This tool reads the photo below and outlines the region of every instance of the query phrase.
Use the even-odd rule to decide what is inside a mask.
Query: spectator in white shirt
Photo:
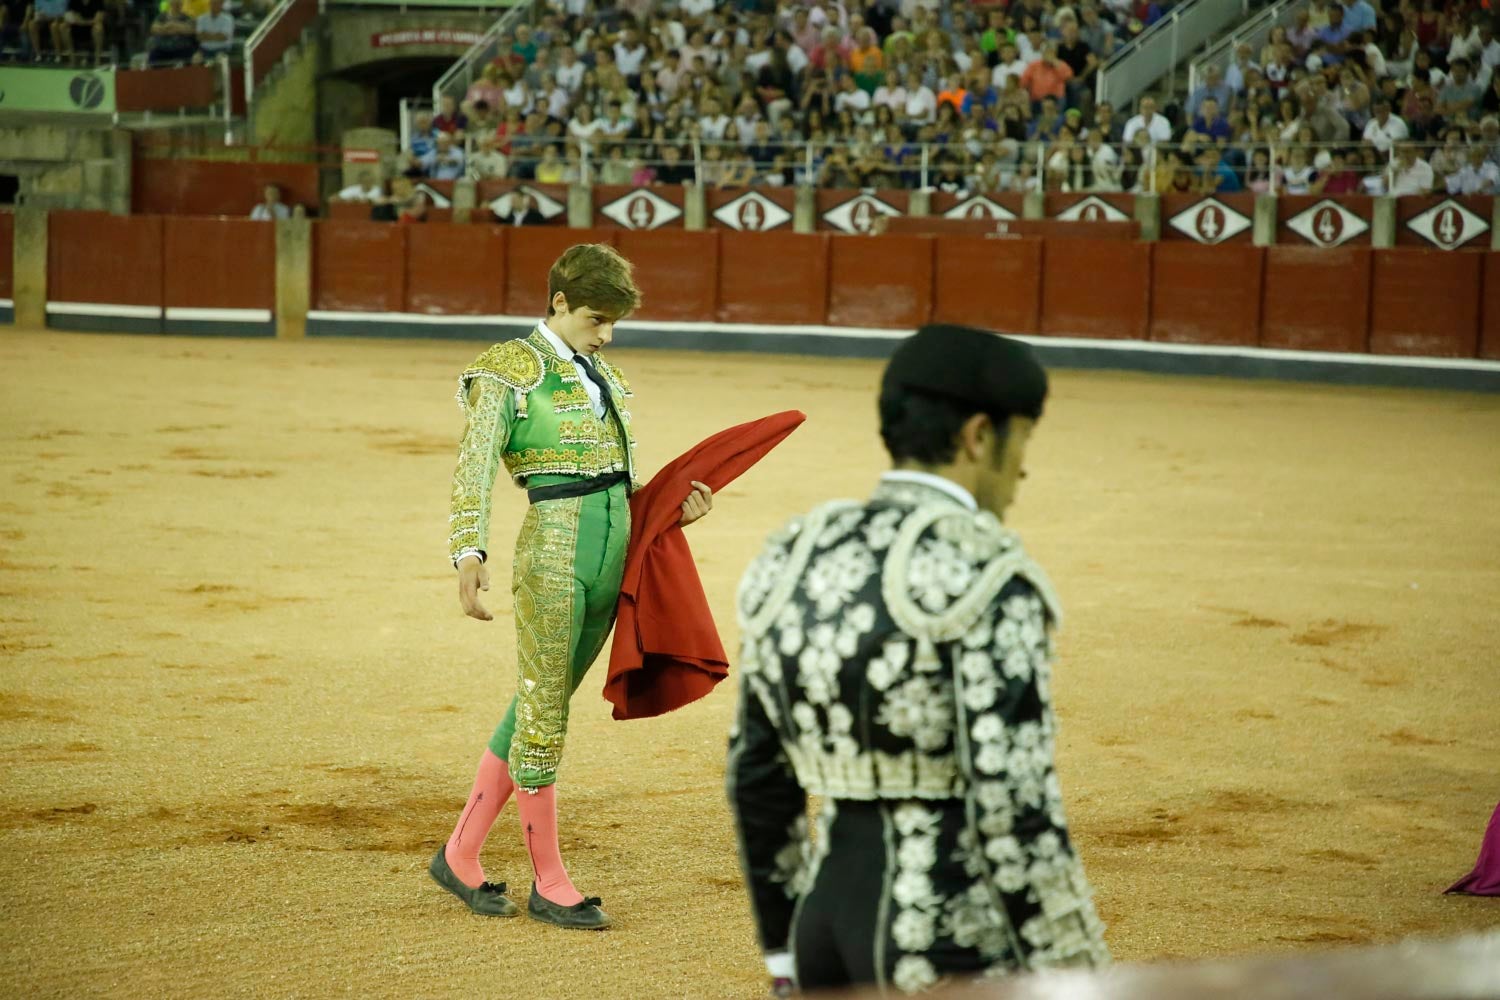
[[[374,172],[370,170],[362,170],[358,176],[355,184],[350,185],[339,191],[336,197],[339,201],[354,202],[377,202],[382,200],[384,195],[383,189]]]
[[[571,94],[576,92],[582,81],[586,68],[584,64],[578,60],[576,52],[569,46],[563,46],[559,55],[559,61],[553,72],[557,83]]]
[[[1397,146],[1397,160],[1388,167],[1388,192],[1393,196],[1424,195],[1430,193],[1434,185],[1434,175],[1430,165],[1418,157],[1416,147],[1409,143]]]
[[[1459,171],[1449,174],[1447,181],[1447,192],[1452,195],[1490,195],[1495,194],[1500,183],[1500,167],[1486,159],[1486,152],[1483,146],[1475,145],[1469,147],[1467,154],[1467,162]]]
[[[555,79],[552,74],[545,73],[541,76],[538,100],[547,116],[560,121],[565,121],[572,98],[571,93]]]
[[[233,48],[234,28],[235,24],[233,16],[224,11],[223,0],[210,0],[209,11],[197,17],[196,28],[200,51],[205,59],[211,59],[228,52]]]
[[[840,88],[834,98],[835,113],[847,109],[857,113],[869,110],[871,103],[871,98],[869,94],[857,86],[852,75],[846,74],[841,77]]]
[[[750,140],[755,134],[757,124],[764,120],[761,114],[759,106],[752,95],[747,92],[741,100],[735,116],[735,123],[744,144],[748,144]]]
[[[605,131],[607,123],[595,117],[592,108],[585,102],[581,102],[575,110],[573,119],[568,123],[567,130],[568,134],[579,141],[583,148],[590,148],[591,141]]]
[[[672,49],[667,54],[665,63],[656,73],[656,85],[665,97],[669,99],[676,97],[683,81],[688,75],[680,50]]]
[[[289,208],[281,201],[281,193],[279,187],[275,184],[267,184],[264,189],[262,202],[257,204],[252,210],[250,218],[257,221],[272,221],[290,218]]]
[[[875,91],[872,102],[875,106],[883,106],[888,107],[898,116],[904,111],[907,94],[905,88],[901,86],[898,72],[892,68],[884,73],[884,82]]]
[[[700,19],[713,11],[715,5],[713,0],[679,0],[678,8],[682,15],[689,18]]]
[[[638,38],[634,29],[627,27],[613,45],[613,49],[617,68],[634,85],[641,72],[642,66],[647,54],[647,48]]]
[[[1381,99],[1374,103],[1374,115],[1366,125],[1362,137],[1383,154],[1388,154],[1393,144],[1405,141],[1409,136],[1409,131],[1404,121],[1398,116],[1391,114],[1391,107],[1387,100]]]
[[[936,96],[931,89],[922,84],[915,72],[909,72],[906,81],[906,98],[904,110],[904,117],[914,122],[923,123],[933,121],[936,115]]]
[[[1132,143],[1137,132],[1145,130],[1153,143],[1169,143],[1173,135],[1170,122],[1162,115],[1157,112],[1155,99],[1151,97],[1142,97],[1139,103],[1139,113],[1126,122],[1122,135],[1123,141],[1127,144]]]
[[[703,102],[699,122],[699,126],[702,138],[709,141],[716,142],[722,141],[731,121],[730,117],[724,114],[718,101],[713,98],[708,98]]]
[[[1020,57],[1016,45],[1009,43],[1004,43],[1000,48],[999,60],[993,68],[991,74],[992,84],[996,90],[1003,93],[1006,88],[1006,81],[1012,77],[1019,79],[1028,64]]]

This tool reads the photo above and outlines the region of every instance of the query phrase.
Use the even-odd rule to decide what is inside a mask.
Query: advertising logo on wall
[[[1486,221],[1457,201],[1448,199],[1408,220],[1407,227],[1442,250],[1452,250],[1460,247],[1488,231],[1490,227]]]
[[[1289,218],[1286,223],[1288,229],[1317,246],[1325,248],[1336,247],[1365,233],[1370,227],[1367,221],[1332,199],[1325,199]]]
[[[115,76],[113,70],[93,71],[27,66],[0,68],[0,111],[21,111],[111,114],[116,110],[115,95]]]
[[[857,234],[869,233],[877,219],[882,216],[900,216],[902,212],[871,195],[862,194],[852,199],[842,203],[823,213],[822,218],[831,226],[846,233]]]
[[[1063,221],[1102,222],[1131,222],[1131,216],[1113,204],[1096,196],[1090,196],[1070,206],[1059,213],[1056,218]]]
[[[779,204],[757,192],[749,191],[714,210],[713,217],[722,224],[730,228],[743,231],[767,231],[783,226],[792,219],[792,214]]]
[[[1015,214],[998,203],[982,195],[977,195],[961,201],[942,214],[944,218],[955,219],[989,219],[1012,220],[1017,218]]]
[[[654,229],[671,222],[684,215],[682,209],[651,191],[639,188],[602,206],[601,213],[624,228],[642,230]]]
[[[565,213],[566,207],[563,203],[539,190],[528,185],[521,185],[495,198],[488,205],[497,216],[504,217],[511,214],[514,199],[517,194],[523,193],[530,196],[534,207],[546,221]]]
[[[1214,198],[1207,198],[1178,213],[1169,220],[1169,224],[1179,232],[1201,243],[1211,245],[1225,241],[1251,228],[1252,221],[1244,215]]]
[[[405,29],[376,33],[371,36],[371,46],[375,48],[389,48],[421,45],[426,46],[452,46],[466,50],[484,37],[482,32],[466,29],[444,28],[424,28],[422,29]]]

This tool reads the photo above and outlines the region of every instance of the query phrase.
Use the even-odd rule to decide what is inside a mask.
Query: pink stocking
[[[468,887],[477,889],[486,879],[478,855],[492,826],[515,787],[505,762],[486,748],[481,758],[471,794],[454,830],[446,844],[445,857],[454,874]]]
[[[531,858],[536,878],[536,890],[547,900],[563,906],[575,905],[584,899],[573,885],[561,860],[558,835],[555,785],[549,785],[535,790],[523,789],[517,798],[526,846]]]

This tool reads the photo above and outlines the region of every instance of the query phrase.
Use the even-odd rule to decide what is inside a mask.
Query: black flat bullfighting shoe
[[[470,888],[459,879],[446,861],[445,847],[440,847],[429,866],[429,873],[435,882],[464,902],[472,912],[482,915],[507,917],[519,915],[519,906],[505,895],[507,888],[505,883],[485,882],[477,888]]]
[[[603,900],[598,897],[589,897],[574,905],[566,906],[554,903],[541,896],[533,882],[527,913],[534,919],[568,929],[588,929],[599,930],[610,926],[611,920],[599,907]]]

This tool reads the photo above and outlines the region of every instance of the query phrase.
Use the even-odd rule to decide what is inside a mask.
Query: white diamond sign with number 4
[[[649,190],[636,189],[601,207],[602,214],[625,228],[640,230],[654,229],[673,221],[683,215],[682,209]]]
[[[1442,250],[1452,250],[1462,246],[1488,231],[1490,227],[1486,221],[1460,203],[1452,199],[1448,199],[1408,220],[1406,226]]]
[[[825,212],[822,217],[827,223],[846,233],[868,233],[879,216],[900,216],[901,212],[882,201],[868,194],[862,194]]]
[[[1015,214],[998,203],[982,195],[976,195],[959,202],[942,214],[945,219],[986,219],[1013,220],[1017,218]]]
[[[1056,218],[1063,221],[1102,222],[1127,222],[1131,220],[1131,216],[1116,206],[1096,196],[1090,196],[1079,201],[1059,213]]]
[[[1172,227],[1187,236],[1203,244],[1216,244],[1229,239],[1250,228],[1252,223],[1248,217],[1214,198],[1207,198],[1196,203],[1172,217],[1168,222]]]
[[[716,209],[713,214],[714,218],[722,224],[730,228],[743,231],[767,231],[784,225],[792,219],[792,213],[776,202],[757,192],[752,191],[741,195]]]
[[[1365,233],[1370,227],[1368,222],[1333,199],[1323,199],[1288,219],[1286,223],[1288,229],[1317,246],[1325,248],[1336,247]]]
[[[529,195],[535,208],[543,218],[549,220],[563,213],[566,207],[563,203],[539,190],[528,185],[521,185],[497,197],[490,202],[489,206],[496,215],[503,218],[511,213],[515,196],[521,193]]]

